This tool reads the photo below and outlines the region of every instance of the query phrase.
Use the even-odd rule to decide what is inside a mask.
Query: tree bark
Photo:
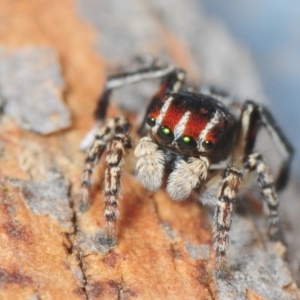
[[[212,246],[212,210],[191,199],[181,202],[172,202],[164,190],[153,193],[147,192],[133,175],[130,162],[124,174],[118,226],[118,245],[109,252],[101,242],[104,225],[103,207],[104,201],[102,180],[104,163],[100,162],[91,196],[93,201],[87,212],[82,210],[80,204],[80,188],[84,155],[79,149],[80,140],[93,125],[93,113],[106,76],[106,63],[117,64],[135,55],[147,53],[164,57],[187,69],[193,79],[221,84],[243,97],[250,89],[265,98],[247,53],[233,41],[223,28],[197,11],[194,1],[127,1],[83,1],[53,0],[49,2],[38,0],[0,0],[0,97],[4,112],[0,120],[1,169],[0,192],[0,299],[300,299],[299,292],[285,259],[286,248],[281,242],[271,243],[265,235],[266,223],[260,208],[235,216],[233,221],[228,256],[228,273],[216,277],[215,256]],[[115,102],[109,110],[109,115],[122,113],[123,104],[142,106],[150,91],[155,92],[151,86],[114,95]],[[222,39],[222,49],[214,46]],[[241,196],[240,202],[247,197]]]

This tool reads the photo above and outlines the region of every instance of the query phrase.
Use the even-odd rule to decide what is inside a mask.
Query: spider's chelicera
[[[225,94],[213,88],[196,91],[185,84],[185,71],[171,66],[158,67],[154,65],[135,72],[123,74],[109,78],[98,104],[96,116],[99,125],[95,132],[94,141],[87,153],[82,184],[83,203],[89,203],[89,192],[94,166],[106,150],[105,191],[105,213],[107,238],[113,244],[116,240],[116,223],[118,216],[117,208],[120,191],[123,159],[126,150],[132,146],[129,134],[130,124],[124,116],[105,119],[107,109],[112,90],[136,82],[156,78],[162,79],[159,90],[153,97],[147,109],[145,117],[138,131],[141,138],[134,151],[137,160],[136,164],[137,176],[147,190],[154,191],[165,185],[168,193],[173,200],[180,201],[188,197],[192,192],[201,194],[218,175],[218,191],[215,201],[216,206],[214,219],[215,247],[218,265],[224,261],[229,232],[231,225],[233,203],[236,197],[245,171],[252,171],[256,173],[257,182],[264,200],[268,219],[270,237],[277,237],[279,228],[277,190],[283,189],[287,183],[292,155],[292,147],[279,128],[269,111],[263,106],[249,100],[240,105]],[[260,126],[264,126],[272,137],[284,160],[275,181],[262,156],[254,151],[255,140]],[[238,108],[239,116],[235,115]],[[144,130],[147,123],[148,130]]]

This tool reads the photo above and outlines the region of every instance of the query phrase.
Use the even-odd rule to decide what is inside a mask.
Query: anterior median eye
[[[207,151],[212,150],[214,148],[215,144],[214,142],[207,140],[205,141],[203,141],[202,144],[203,148]]]
[[[148,116],[146,120],[147,124],[151,127],[155,126],[156,122],[155,118],[154,118],[150,116]]]
[[[180,149],[184,151],[192,151],[196,149],[197,148],[197,144],[194,138],[193,138],[189,136],[182,136],[177,140],[177,144]]]
[[[191,143],[193,139],[191,137],[187,136],[183,136],[182,139],[183,142],[187,144],[190,144]]]
[[[165,142],[168,143],[169,143],[173,142],[174,138],[174,137],[173,133],[171,129],[165,126],[160,126],[157,133],[160,139]]]

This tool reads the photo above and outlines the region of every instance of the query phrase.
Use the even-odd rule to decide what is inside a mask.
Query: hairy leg
[[[248,157],[253,151],[258,131],[262,125],[270,135],[274,142],[274,145],[283,158],[283,160],[276,179],[274,183],[276,190],[280,191],[280,190],[284,189],[287,184],[289,179],[290,167],[293,155],[293,148],[278,125],[270,112],[263,106],[249,100],[244,103],[242,110],[240,121],[241,125],[241,129],[239,139],[240,146],[236,149],[240,149],[245,161],[247,161]]]
[[[273,178],[269,168],[264,161],[261,155],[257,153],[253,153],[247,157],[244,165],[246,169],[256,172],[257,180],[259,186],[265,202],[265,209],[268,219],[269,228],[268,232],[270,237],[274,239],[278,238],[279,228],[278,205],[278,201]]]
[[[104,124],[97,129],[95,135],[93,144],[87,152],[83,174],[82,179],[82,201],[83,205],[88,205],[90,201],[89,198],[89,191],[92,184],[92,178],[95,167],[106,148],[106,147],[109,142],[114,136],[117,132],[127,132],[129,128],[129,124],[127,120],[123,117],[116,117],[108,119]]]
[[[214,237],[215,241],[214,246],[216,253],[217,266],[219,270],[223,265],[225,261],[226,253],[226,247],[229,241],[228,234],[231,226],[232,218],[232,213],[233,201],[235,200],[242,178],[242,173],[233,167],[229,167],[223,172],[221,179],[222,182],[218,197],[214,220]]]
[[[116,134],[113,138],[109,143],[107,147],[106,165],[105,178],[105,211],[104,213],[106,221],[106,228],[107,238],[110,243],[115,243],[116,239],[116,221],[118,217],[118,210],[117,208],[121,185],[121,179],[123,168],[123,159],[125,152],[125,150],[131,147],[131,143],[130,139],[127,134]]]

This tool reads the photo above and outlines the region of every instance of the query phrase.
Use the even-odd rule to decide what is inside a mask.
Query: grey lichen
[[[69,195],[69,184],[58,172],[52,171],[54,172],[49,173],[47,178],[45,180],[35,181],[25,181],[16,179],[12,179],[11,182],[15,185],[20,188],[20,192],[22,196],[26,203],[29,207],[35,214],[48,215],[54,218],[59,221],[62,225],[68,229],[72,230],[73,226],[72,221],[73,215],[73,211],[71,207]]]
[[[217,279],[219,294],[222,299],[247,299],[246,294],[247,290],[252,290],[265,299],[284,299],[288,300],[299,299],[295,288],[294,294],[285,290],[285,287],[294,282],[285,262],[283,260],[280,253],[276,251],[278,242],[272,242],[266,239],[264,241],[259,234],[264,230],[261,228],[256,228],[250,220],[240,216],[234,219],[232,229],[230,235],[231,241],[228,253],[228,265],[230,270],[229,275],[219,276],[218,281]]]
[[[197,244],[189,242],[188,241],[185,245],[187,251],[193,258],[198,260],[201,259],[208,260],[210,257],[210,245],[206,244]]]
[[[62,101],[62,93],[64,86],[64,82],[57,53],[53,49],[44,47],[26,47],[13,50],[2,46],[0,49],[0,104],[5,114],[11,116],[19,126],[25,129],[44,134],[49,134],[59,130],[70,126],[71,122],[69,110]]]

